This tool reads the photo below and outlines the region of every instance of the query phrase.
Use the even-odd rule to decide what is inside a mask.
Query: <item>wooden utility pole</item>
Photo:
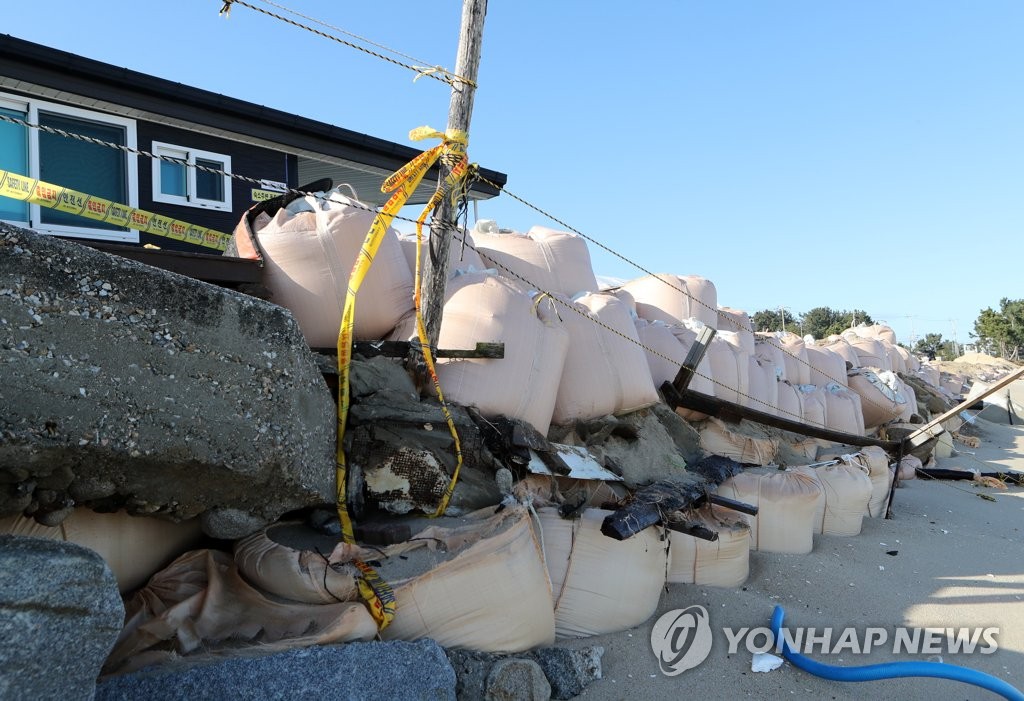
[[[463,7],[459,43],[453,80],[447,129],[469,133],[479,65],[487,0],[463,0]],[[451,239],[457,223],[453,197],[446,197],[435,210],[430,235],[431,250],[436,253],[436,265],[429,254],[425,265],[423,299],[424,322],[431,348],[437,348],[448,273],[448,262]],[[454,164],[440,161],[439,182],[443,183],[449,175]]]

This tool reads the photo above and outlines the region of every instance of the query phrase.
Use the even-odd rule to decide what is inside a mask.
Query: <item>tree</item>
[[[786,330],[794,331],[800,322],[787,310],[783,308],[781,317],[778,309],[766,309],[757,312],[752,316],[751,321],[753,328],[755,332],[761,332],[782,331],[784,321]]]
[[[915,353],[927,355],[931,359],[937,358],[941,360],[952,360],[957,357],[955,343],[951,340],[943,340],[942,335],[937,333],[927,333],[924,337],[918,340],[913,349]]]
[[[833,334],[838,334],[856,324],[864,323],[873,324],[872,317],[862,310],[844,311],[834,310],[828,307],[815,307],[801,317],[804,333],[812,335],[817,339],[822,339]]]
[[[1000,308],[997,312],[990,307],[981,311],[975,323],[973,336],[977,337],[982,350],[1010,359],[1019,359],[1024,349],[1024,299],[1012,300],[1003,297],[1000,301]]]

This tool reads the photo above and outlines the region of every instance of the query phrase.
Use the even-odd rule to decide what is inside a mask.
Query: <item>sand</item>
[[[943,482],[918,479],[906,482],[896,493],[893,520],[866,518],[859,537],[815,536],[814,552],[801,556],[751,552],[751,574],[743,588],[727,589],[669,584],[657,614],[641,626],[626,632],[571,642],[570,646],[602,645],[606,650],[603,660],[604,679],[589,686],[579,698],[597,701],[614,699],[741,698],[872,699],[998,699],[988,691],[954,681],[918,678],[856,683],[833,682],[817,678],[788,664],[770,673],[752,673],[751,654],[744,649],[730,656],[721,627],[766,627],[776,603],[786,608],[786,624],[838,628],[849,626],[886,628],[891,642],[897,625],[924,627],[1000,627],[999,650],[991,655],[942,655],[943,661],[987,672],[1024,689],[1024,489],[1011,487],[1006,491],[975,487],[971,482]],[[652,627],[662,613],[700,603],[709,610],[714,639],[711,655],[699,666],[674,677],[663,676],[649,644]],[[1024,469],[1024,427],[978,421],[983,445],[974,451],[957,442],[962,455],[940,460],[940,468]],[[930,656],[893,655],[891,644],[875,648],[871,655],[814,655],[815,659],[832,664],[857,665],[902,660],[926,661]],[[996,496],[995,503],[978,498],[978,492]],[[982,467],[974,458],[990,463]]]

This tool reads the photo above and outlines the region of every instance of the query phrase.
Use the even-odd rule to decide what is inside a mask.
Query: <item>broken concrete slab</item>
[[[0,670],[0,699],[92,699],[100,669],[120,633],[124,618],[124,608],[113,573],[99,555],[89,549],[69,543],[38,538],[2,535],[0,539]]]
[[[0,514],[25,512],[50,523],[76,503],[180,520],[215,511],[203,521],[210,536],[237,538],[293,509],[333,501],[335,411],[333,402],[292,314],[274,304],[62,240],[0,224],[0,363],[5,380],[0,387]]]

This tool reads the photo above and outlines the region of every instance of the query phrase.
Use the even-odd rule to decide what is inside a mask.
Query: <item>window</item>
[[[176,161],[153,159],[153,200],[158,202],[226,211],[231,211],[231,187],[230,178],[222,173],[231,171],[231,160],[229,156],[153,141],[153,154]],[[217,172],[211,172],[202,168],[210,169]]]
[[[137,207],[137,157],[116,149],[6,122],[0,120],[0,168],[131,206]],[[0,94],[0,113],[45,126],[98,139],[134,149],[136,144],[135,121],[35,99]],[[44,233],[117,241],[138,242],[138,231],[99,222],[49,208],[0,197],[0,219],[28,226]]]

